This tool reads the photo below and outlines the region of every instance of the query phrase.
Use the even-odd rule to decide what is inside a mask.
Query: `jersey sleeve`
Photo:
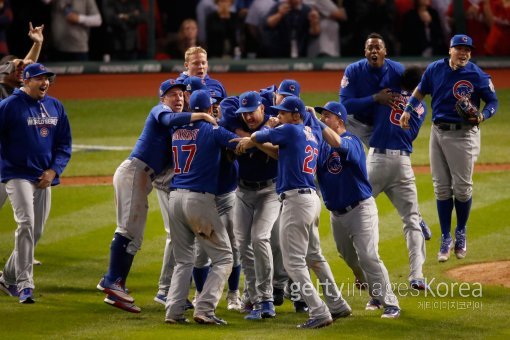
[[[214,139],[217,144],[230,149],[234,150],[236,147],[238,143],[236,142],[228,142],[231,140],[235,138],[239,138],[239,136],[226,129],[221,126],[212,126],[212,134],[213,132]]]
[[[480,96],[485,103],[485,105],[482,111],[483,117],[484,115],[484,120],[488,119],[493,116],[496,112],[499,104],[498,99],[496,95],[495,89],[490,77],[485,73],[481,80],[480,92]]]
[[[417,87],[419,92],[423,95],[430,94],[431,92],[432,86],[431,81],[432,83],[432,75],[433,65],[435,64],[430,64],[426,69],[422,76],[421,80]]]
[[[161,124],[165,126],[181,126],[191,123],[191,112],[180,112],[176,113],[171,111],[168,107],[162,105],[162,109],[156,110],[153,114],[156,120]]]
[[[61,175],[68,163],[71,157],[72,149],[72,143],[71,130],[68,118],[65,112],[63,105],[59,102],[55,102],[59,115],[58,127],[53,153],[52,163],[50,167],[55,171],[58,177]]]
[[[364,150],[361,141],[351,135],[347,135],[349,136],[341,137],[341,145],[339,148],[335,148],[340,154],[344,155],[347,162],[355,163],[360,161],[362,152],[364,156]]]
[[[356,89],[359,76],[355,69],[354,65],[347,66],[347,68],[341,81],[340,94],[339,93],[340,102],[344,105],[348,112],[360,112],[365,110],[371,106],[374,102],[373,96],[371,95],[363,97],[357,97]]]
[[[259,143],[264,143],[269,142],[275,145],[279,145],[284,144],[288,141],[293,139],[289,135],[291,132],[291,126],[288,124],[284,124],[272,129],[264,129],[256,132],[256,141]]]

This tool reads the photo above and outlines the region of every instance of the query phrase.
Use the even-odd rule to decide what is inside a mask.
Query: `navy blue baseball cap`
[[[340,103],[335,101],[329,101],[327,104],[322,107],[315,107],[315,111],[321,114],[324,110],[328,111],[332,113],[338,117],[345,123],[347,122],[347,113],[346,109],[343,104]]]
[[[191,94],[190,99],[190,109],[193,111],[208,111],[212,104],[216,102],[216,100],[212,98],[207,90],[196,90]]]
[[[174,79],[169,79],[161,83],[159,90],[159,96],[162,97],[166,94],[166,92],[175,87],[179,87],[181,90],[185,91],[186,87],[183,83],[179,83]]]
[[[289,96],[284,98],[280,105],[275,106],[271,106],[273,109],[295,113],[300,113],[302,117],[304,117],[306,110],[305,106],[303,102],[299,97],[293,96]]]
[[[232,117],[235,116],[235,112],[239,107],[239,99],[234,96],[230,96],[232,97],[228,97],[221,101],[220,105],[222,114],[222,118],[226,116]]]
[[[288,96],[293,95],[299,97],[300,95],[300,86],[298,82],[292,79],[286,79],[281,82],[281,83],[278,88],[277,92],[282,95],[286,95]]]
[[[33,63],[25,67],[23,74],[23,79],[26,80],[31,78],[34,77],[42,75],[48,75],[46,76],[51,77],[55,76],[55,73],[48,71],[44,65],[39,63]]]
[[[195,76],[191,76],[186,78],[183,82],[183,83],[186,87],[186,91],[190,92],[191,93],[197,90],[206,90],[207,88],[205,82],[202,78]]]
[[[470,49],[474,49],[472,38],[466,35],[462,34],[458,34],[453,36],[450,41],[450,49],[451,47],[460,46],[466,46],[472,48]]]
[[[220,93],[215,90],[211,89],[208,86],[211,97],[215,99],[218,103],[222,101],[225,98],[223,97],[222,97],[221,93]]]
[[[239,109],[235,113],[254,112],[262,103],[262,99],[258,92],[253,91],[249,91],[241,94],[239,98]]]

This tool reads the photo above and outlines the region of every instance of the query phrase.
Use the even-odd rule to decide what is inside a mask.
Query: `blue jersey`
[[[372,188],[368,180],[368,176],[366,166],[366,159],[362,143],[359,138],[348,132],[341,134],[341,148],[332,148],[325,140],[321,143],[319,155],[317,174],[318,179],[323,199],[327,209],[331,211],[344,209],[349,206],[359,201],[364,200],[372,196]]]
[[[409,121],[410,129],[401,129],[399,120],[409,98],[409,93],[405,91],[401,91],[395,104],[399,107],[393,108],[386,105],[382,105],[378,104],[376,110],[374,117],[374,122],[372,134],[369,143],[370,147],[385,149],[403,150],[413,152],[412,143],[416,138],[427,113],[427,109],[423,101],[415,109]]]
[[[369,65],[367,59],[363,59],[348,66],[341,81],[340,92],[340,101],[345,107],[349,115],[353,114],[356,119],[365,124],[372,125],[377,103],[374,100],[372,95],[380,91],[385,88],[395,89],[399,87],[401,76],[404,71],[404,65],[386,58],[382,68],[375,68]]]
[[[257,149],[249,153],[243,154],[238,156],[239,170],[239,178],[247,181],[254,182],[264,181],[276,178],[277,174],[277,165],[278,161],[270,157],[265,153]],[[222,117],[219,123],[227,129],[233,132],[238,129],[251,133],[261,129],[269,118],[269,115],[265,115],[263,122],[257,130],[250,130],[244,122],[241,114],[236,114],[234,109],[230,109],[222,112]]]
[[[224,87],[221,82],[215,79],[209,77],[209,75],[206,75],[204,79],[205,83],[209,90],[212,90],[216,92],[220,97],[225,98],[227,97],[227,93]],[[176,82],[181,83],[183,83],[185,79],[189,77],[189,75],[184,72],[182,72],[176,80]]]
[[[17,88],[11,96],[0,103],[0,158],[2,159],[0,171],[2,182],[6,182],[11,179],[25,179],[35,183],[39,182],[39,178],[45,170],[53,169],[57,174],[51,185],[58,185],[60,176],[67,164],[71,156],[72,144],[71,131],[68,119],[63,106],[57,99],[47,96],[40,100],[36,100]]]
[[[319,144],[322,139],[322,135],[321,130],[313,129],[302,124],[284,124],[273,129],[265,129],[257,132],[256,137],[257,142],[263,143],[268,142],[279,146],[278,157],[278,175],[276,185],[276,190],[278,194],[289,190],[301,188],[315,188],[314,178],[316,170]]]
[[[270,116],[272,116],[276,117],[278,114],[278,110],[275,109],[270,106],[272,106],[276,104],[274,103],[275,97],[275,92],[277,89],[275,85],[272,85],[268,87],[259,91],[259,93],[262,99],[262,103],[264,106],[264,113]]]
[[[237,143],[228,143],[231,139],[239,137],[220,126],[214,126],[203,121],[198,121],[182,127],[175,128],[172,137],[172,149],[174,157],[174,175],[170,188],[178,188],[201,192],[207,192],[216,195],[218,194],[218,181],[220,170],[220,161],[222,148],[226,147],[234,149]]]
[[[475,106],[480,107],[480,99],[482,99],[486,104],[482,112],[485,120],[489,118],[497,111],[498,102],[493,84],[489,75],[485,73],[476,65],[470,62],[465,67],[455,70],[450,69],[448,57],[430,64],[426,69],[418,86],[418,90],[424,95],[431,94],[432,98],[431,104],[432,114],[432,121],[438,121],[455,123],[464,121],[456,111],[455,107],[456,101],[462,97],[468,97]]]
[[[169,107],[161,102],[153,107],[148,115],[143,129],[129,157],[135,157],[141,160],[154,170],[156,176],[167,167],[172,162],[171,145],[171,134],[168,126],[162,125],[161,118],[166,114],[171,114],[170,125],[184,125],[189,123],[191,118],[191,113],[173,113]]]
[[[217,194],[220,195],[228,193],[234,191],[237,187],[239,171],[239,166],[235,154],[231,151],[224,148],[221,153],[220,164],[220,169],[218,181],[218,190]],[[222,125],[220,121],[219,125]]]

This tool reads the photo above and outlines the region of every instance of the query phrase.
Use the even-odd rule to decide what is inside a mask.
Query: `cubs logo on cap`
[[[471,48],[472,49],[474,49],[472,38],[466,35],[462,34],[458,34],[453,36],[450,41],[450,47],[461,46],[467,46]]]
[[[159,97],[163,97],[169,90],[175,87],[179,87],[182,91],[185,91],[187,86],[182,83],[177,82],[175,79],[169,79],[161,83],[159,90]]]
[[[250,112],[254,112],[262,103],[262,99],[259,94],[258,92],[253,91],[249,91],[240,95],[239,99],[240,103],[240,106],[236,113]]]
[[[300,87],[299,83],[295,80],[291,79],[286,79],[284,80],[283,80],[279,87],[277,92],[282,95],[289,96],[293,95],[299,97],[300,93]]]
[[[44,75],[48,75],[46,76],[51,77],[55,76],[55,73],[48,71],[44,65],[39,63],[34,63],[25,67],[23,75],[23,79],[26,80],[37,76]]]

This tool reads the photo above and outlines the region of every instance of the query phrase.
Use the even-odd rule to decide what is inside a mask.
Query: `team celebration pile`
[[[360,289],[366,290],[366,310],[381,310],[381,318],[394,319],[403,316],[386,267],[378,252],[379,233],[376,197],[384,191],[401,217],[409,258],[409,286],[416,290],[427,290],[425,241],[433,237],[419,210],[417,190],[410,157],[414,141],[427,114],[431,110],[430,163],[442,240],[436,257],[439,262],[448,261],[452,253],[459,260],[467,256],[467,224],[472,202],[473,168],[480,151],[480,125],[495,114],[499,105],[491,78],[470,60],[474,41],[467,35],[454,35],[450,41],[449,57],[432,62],[425,70],[405,66],[386,57],[385,42],[380,34],[370,33],[365,42],[365,58],[348,65],[341,80],[339,97],[314,108],[300,100],[300,84],[292,78],[231,97],[221,83],[208,75],[207,51],[200,47],[190,47],[185,54],[185,71],[175,78],[164,80],[158,89],[159,103],[151,108],[142,131],[129,157],[120,164],[113,177],[117,218],[107,268],[96,288],[105,293],[104,303],[128,312],[141,313],[126,285],[135,254],[141,249],[148,212],[148,195],[156,191],[167,234],[161,273],[154,301],[165,305],[165,322],[171,324],[189,323],[185,312],[192,308],[194,321],[201,324],[227,325],[215,312],[226,286],[227,310],[244,313],[247,321],[275,318],[286,296],[292,300],[296,312],[308,313],[308,317],[298,328],[322,328],[351,315],[352,309],[335,282],[334,275],[320,248],[319,217],[323,204],[328,211],[336,249],[351,270]],[[29,63],[17,73],[19,88],[13,86],[0,103],[0,205],[9,197],[17,224],[15,247],[0,276],[0,290],[26,304],[34,303],[34,249],[42,233],[51,205],[51,186],[56,185],[71,156],[71,132],[63,104],[46,94],[55,75],[39,63]],[[454,209],[458,219],[454,231],[450,228]],[[189,298],[192,279],[196,288],[192,302]],[[431,95],[431,109],[424,103],[425,95]],[[244,287],[239,287],[241,273],[244,277]],[[309,271],[314,271],[317,282],[313,282]],[[322,299],[315,287],[322,286]],[[38,32],[31,28],[36,43]]]

